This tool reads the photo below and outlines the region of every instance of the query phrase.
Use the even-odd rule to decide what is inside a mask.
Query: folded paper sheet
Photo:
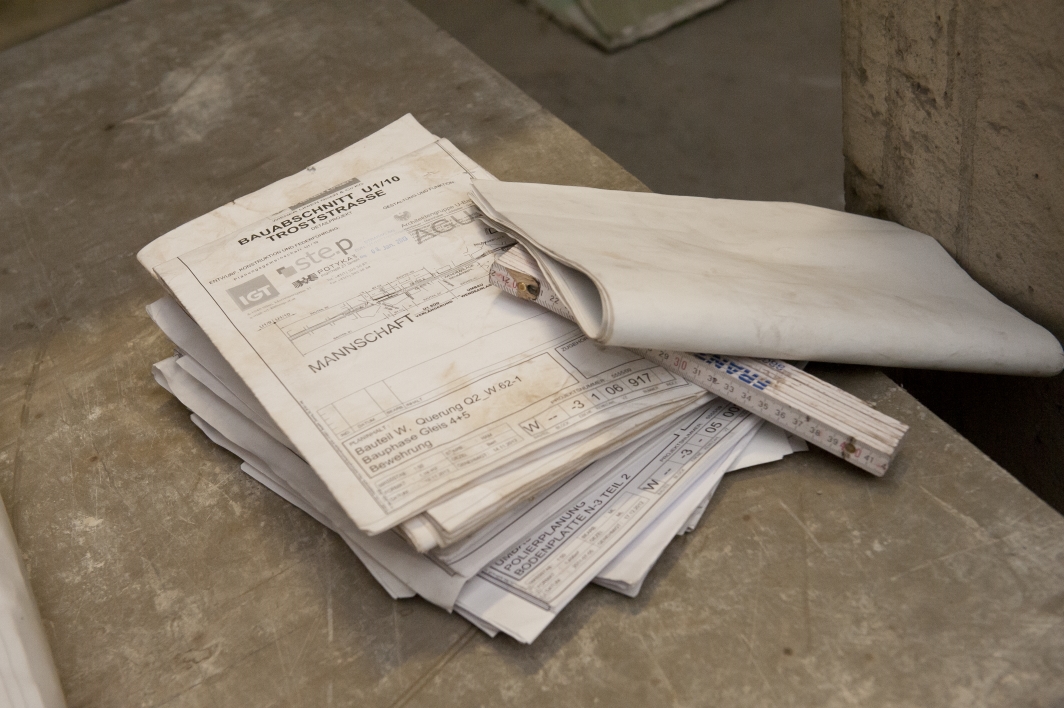
[[[1053,375],[1064,369],[1064,352],[1052,334],[1004,304],[976,283],[933,238],[890,222],[800,204],[740,201],[476,180],[472,196],[487,218],[526,246],[585,333],[604,344],[732,355],[1027,375]]]

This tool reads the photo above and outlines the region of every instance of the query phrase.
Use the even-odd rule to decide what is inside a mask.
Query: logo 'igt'
[[[242,311],[264,303],[278,296],[279,292],[264,275],[260,275],[236,286],[226,290],[238,305]]]

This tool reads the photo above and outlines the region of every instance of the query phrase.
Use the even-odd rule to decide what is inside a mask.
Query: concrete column
[[[893,220],[936,237],[981,285],[1064,340],[1064,4],[1058,0],[919,0],[842,0],[843,38],[843,110],[846,210]],[[1031,379],[902,371],[890,373],[984,451],[1059,510],[1064,510],[1064,378]]]

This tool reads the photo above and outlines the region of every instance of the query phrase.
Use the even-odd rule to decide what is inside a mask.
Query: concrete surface
[[[889,218],[936,237],[976,280],[1064,341],[1064,100],[1064,4],[1051,0],[912,3],[843,1],[844,111],[847,205],[848,210]],[[1059,509],[1064,510],[1064,375],[1046,380],[897,371],[899,379],[985,451]]]
[[[698,16],[653,39],[608,55],[517,0],[464,0],[460,3],[413,0],[412,4],[528,94],[657,192],[712,197],[793,201],[843,209],[839,0],[736,0]]]
[[[123,0],[0,0],[0,50],[4,49],[115,4]]]
[[[362,706],[513,705],[1054,706],[1064,702],[1064,519],[878,372],[852,367],[820,367],[819,373],[914,427],[890,473],[879,481],[817,451],[727,478],[698,532],[673,543],[635,601],[596,587],[586,590],[531,648],[482,636],[463,621],[418,601],[392,602],[336,537],[240,473],[237,460],[205,441],[181,406],[153,383],[148,367],[171,351],[142,309],[161,293],[134,261],[138,247],[174,226],[320,159],[408,111],[502,178],[639,189],[638,181],[400,1],[134,0],[0,54],[0,490],[21,546],[71,706],[357,705]]]

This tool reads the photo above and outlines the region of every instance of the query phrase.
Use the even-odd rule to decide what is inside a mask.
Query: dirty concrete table
[[[913,705],[1060,705],[1064,698],[1064,520],[879,372],[851,367],[818,367],[817,372],[913,426],[891,473],[877,480],[817,451],[726,478],[698,532],[673,543],[635,601],[596,587],[588,588],[530,648],[501,637],[491,641],[463,621],[417,600],[392,602],[337,537],[239,472],[237,460],[205,441],[179,404],[153,383],[148,367],[171,352],[143,310],[161,292],[133,258],[144,243],[193,217],[302,168],[409,111],[503,179],[639,189],[639,182],[400,1],[132,1],[0,54],[0,488],[21,545],[65,690],[72,706],[357,705],[361,706],[580,705]]]

